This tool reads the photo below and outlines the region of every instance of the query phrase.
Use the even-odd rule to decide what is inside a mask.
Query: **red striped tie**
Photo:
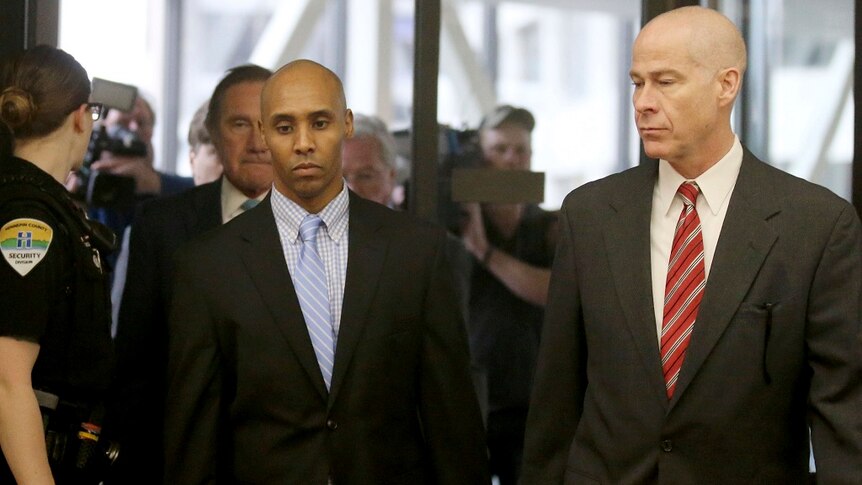
[[[699,189],[695,182],[684,182],[679,188],[677,193],[681,196],[684,206],[678,221],[672,245],[665,290],[664,308],[661,341],[661,351],[662,365],[668,399],[672,397],[689,342],[705,286],[704,249],[700,221],[695,205]]]

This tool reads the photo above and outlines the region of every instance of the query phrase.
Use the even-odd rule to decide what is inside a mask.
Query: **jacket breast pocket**
[[[733,319],[734,330],[739,333],[751,355],[755,357],[754,365],[760,369],[760,373],[765,384],[770,384],[772,380],[769,363],[769,350],[774,331],[775,315],[781,308],[781,302],[765,302],[761,303],[747,302],[742,304]]]

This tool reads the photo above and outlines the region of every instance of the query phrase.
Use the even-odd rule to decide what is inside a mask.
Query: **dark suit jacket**
[[[348,263],[331,392],[326,390],[288,271],[269,199],[178,253],[175,303],[170,316],[169,388],[166,415],[166,484],[226,483],[296,483],[325,485],[330,476],[335,484],[451,484],[488,483],[482,425],[470,379],[466,337],[444,252],[445,231],[350,194]]]
[[[808,469],[808,423],[812,430],[819,483],[861,483],[862,474],[862,235],[855,208],[830,192],[764,164],[746,151],[721,232],[694,330],[672,401],[666,399],[657,340],[650,277],[650,211],[658,163],[645,164],[572,191],[563,204],[560,247],[556,256],[527,433],[523,479],[524,484],[637,483],[805,483]]]
[[[108,426],[123,447],[113,483],[124,484],[134,483],[149,484],[158,483],[162,474],[162,435],[167,357],[167,316],[172,293],[173,256],[178,247],[195,236],[221,225],[221,180],[199,186],[174,196],[152,200],[141,206],[131,232],[128,267],[125,286],[119,312],[116,342],[118,359],[116,376],[109,409]]]

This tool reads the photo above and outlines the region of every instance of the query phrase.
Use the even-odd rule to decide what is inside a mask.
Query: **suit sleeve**
[[[167,196],[177,194],[194,187],[194,179],[191,177],[187,177],[159,172],[159,174],[161,185],[161,193],[158,195]]]
[[[220,481],[218,466],[230,466],[230,457],[223,452],[227,443],[224,439],[223,402],[222,358],[206,292],[206,281],[190,260],[191,250],[179,252],[176,260],[177,270],[174,282],[175,294],[169,317],[169,338],[167,392],[164,434],[165,469],[164,483],[183,485],[211,484]]]
[[[125,274],[117,274],[114,278],[125,277],[125,286],[120,300],[115,341],[117,357],[116,372],[111,394],[108,418],[111,429],[124,448],[124,452],[118,464],[116,473],[126,479],[131,477],[144,478],[139,475],[150,470],[159,475],[161,468],[153,465],[160,462],[161,434],[152,430],[161,430],[166,352],[166,317],[160,289],[162,284],[158,270],[161,256],[155,244],[155,226],[159,221],[143,210],[137,217],[129,237],[128,266]]]
[[[853,208],[847,204],[835,225],[816,272],[809,297],[806,336],[809,366],[812,372],[809,398],[811,431],[818,483],[858,483],[862,474],[862,233],[859,221]]]
[[[563,482],[569,449],[582,413],[584,395],[587,384],[586,373],[586,362],[587,352],[582,315],[571,220],[565,207],[560,217],[560,238],[553,266],[536,372],[527,421],[521,483],[525,485],[536,484],[558,484]]]
[[[429,458],[435,471],[437,484],[486,484],[490,482],[482,421],[469,369],[469,353],[465,327],[454,288],[451,270],[446,262],[445,247],[445,235],[441,230],[424,306],[424,335],[421,361],[420,404],[420,416],[429,451]]]

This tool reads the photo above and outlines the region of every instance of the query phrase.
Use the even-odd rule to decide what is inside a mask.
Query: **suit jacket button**
[[[330,430],[334,430],[337,429],[338,425],[336,421],[331,419],[330,419],[326,421],[326,425]]]
[[[673,449],[673,444],[672,440],[663,440],[661,443],[661,447],[663,451],[667,452],[671,452]]]

